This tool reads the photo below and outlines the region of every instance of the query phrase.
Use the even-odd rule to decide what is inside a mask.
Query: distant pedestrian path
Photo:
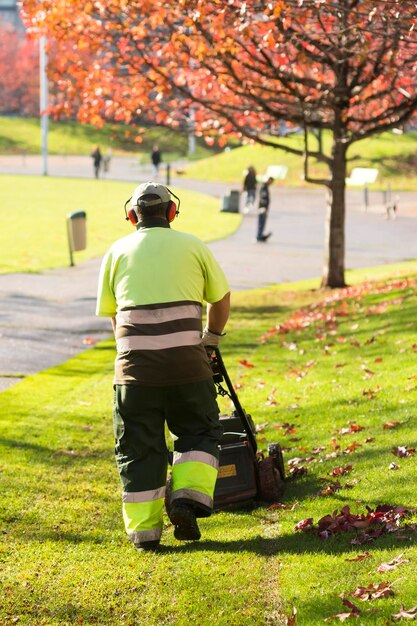
[[[8,376],[35,373],[63,362],[95,342],[110,335],[110,321],[94,316],[97,279],[100,259],[95,259],[75,267],[49,271],[39,274],[0,275],[0,391],[20,380]],[[320,188],[291,189],[275,186],[272,190],[271,210],[268,219],[268,228],[273,234],[266,244],[255,243],[256,215],[244,215],[241,226],[231,237],[213,242],[209,246],[224,269],[233,290],[243,290],[311,278],[319,278],[322,272],[326,205],[325,192]],[[362,191],[347,192],[346,237],[346,267],[350,269],[381,265],[415,258],[417,253],[417,193],[399,193],[397,220],[386,220],[381,194],[371,194],[369,209],[364,211]],[[132,157],[113,157],[105,179],[131,182],[132,186],[153,178],[152,164],[141,166]],[[66,156],[48,158],[48,175],[53,176],[93,178],[91,157]],[[184,164],[173,164],[171,171],[171,185],[217,196],[220,207],[222,195],[241,186],[190,180],[176,174],[178,169],[184,170]],[[42,171],[41,158],[36,156],[0,157],[0,174],[40,175]],[[166,171],[161,167],[159,182],[166,183]]]

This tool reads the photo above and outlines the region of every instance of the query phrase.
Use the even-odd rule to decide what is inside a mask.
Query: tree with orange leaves
[[[304,156],[304,180],[327,186],[328,200],[323,286],[338,287],[345,285],[345,182],[348,160],[347,151],[355,142],[403,124],[415,113],[417,104],[417,64],[416,5],[413,0],[230,0],[82,0],[23,0],[22,15],[27,26],[35,33],[44,32],[66,50],[49,69],[63,96],[55,102],[55,112],[78,116],[81,121],[100,124],[107,120],[136,124],[144,119],[173,127],[182,127],[192,120],[197,133],[222,142],[233,135]],[[304,132],[304,148],[300,150],[279,143],[279,128],[282,120],[300,126]],[[310,173],[312,158],[327,165],[329,177],[319,179]],[[321,130],[327,130],[333,139],[327,152],[320,140]]]
[[[5,115],[39,116],[39,54],[37,46],[20,31],[16,30],[10,25],[3,23],[0,27],[0,114]]]

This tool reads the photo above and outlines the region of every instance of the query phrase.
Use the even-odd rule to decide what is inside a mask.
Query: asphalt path
[[[0,391],[10,387],[23,377],[57,365],[102,339],[110,335],[110,321],[94,315],[96,290],[100,258],[73,267],[47,271],[41,274],[16,274],[0,275]],[[244,214],[240,228],[231,237],[213,242],[208,245],[224,269],[233,290],[242,290],[316,277],[318,286],[323,264],[325,209],[326,201],[323,189],[290,189],[273,186],[271,208],[266,230],[274,233],[266,244],[255,242],[256,214]],[[347,194],[346,238],[346,269],[363,268],[416,258],[417,193],[400,193],[396,199],[398,206],[397,219],[387,219],[382,193],[370,193],[368,209],[364,207],[363,190],[349,190]],[[48,176],[92,177],[92,166],[90,157],[49,157]],[[153,178],[151,169],[126,158],[113,158],[107,179],[131,181],[132,186]],[[192,189],[217,196],[221,207],[222,196],[237,187],[186,179],[182,174],[183,164],[171,167],[170,182],[172,186]],[[40,157],[0,157],[0,173],[42,174]],[[166,183],[166,172],[164,168],[159,177],[160,182]]]

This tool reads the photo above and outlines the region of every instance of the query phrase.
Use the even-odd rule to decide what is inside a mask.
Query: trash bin
[[[228,195],[224,195],[222,199],[222,206],[221,211],[226,212],[233,212],[238,213],[240,205],[240,192],[233,189]]]
[[[77,211],[67,214],[67,228],[70,258],[70,263],[72,267],[74,265],[72,252],[83,250],[86,248],[86,212],[82,210]]]
[[[237,190],[232,190],[230,193],[229,207],[229,211],[238,213],[240,208],[240,192]]]
[[[221,212],[227,212],[229,209],[229,195],[225,195],[222,198]]]

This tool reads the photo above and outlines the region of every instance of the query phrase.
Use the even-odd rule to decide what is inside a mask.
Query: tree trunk
[[[325,252],[323,272],[321,287],[337,288],[346,286],[344,274],[345,272],[345,188],[346,166],[346,148],[343,142],[336,135],[334,138],[333,155],[331,171],[332,176],[330,185],[328,189],[326,222],[325,223]]]

